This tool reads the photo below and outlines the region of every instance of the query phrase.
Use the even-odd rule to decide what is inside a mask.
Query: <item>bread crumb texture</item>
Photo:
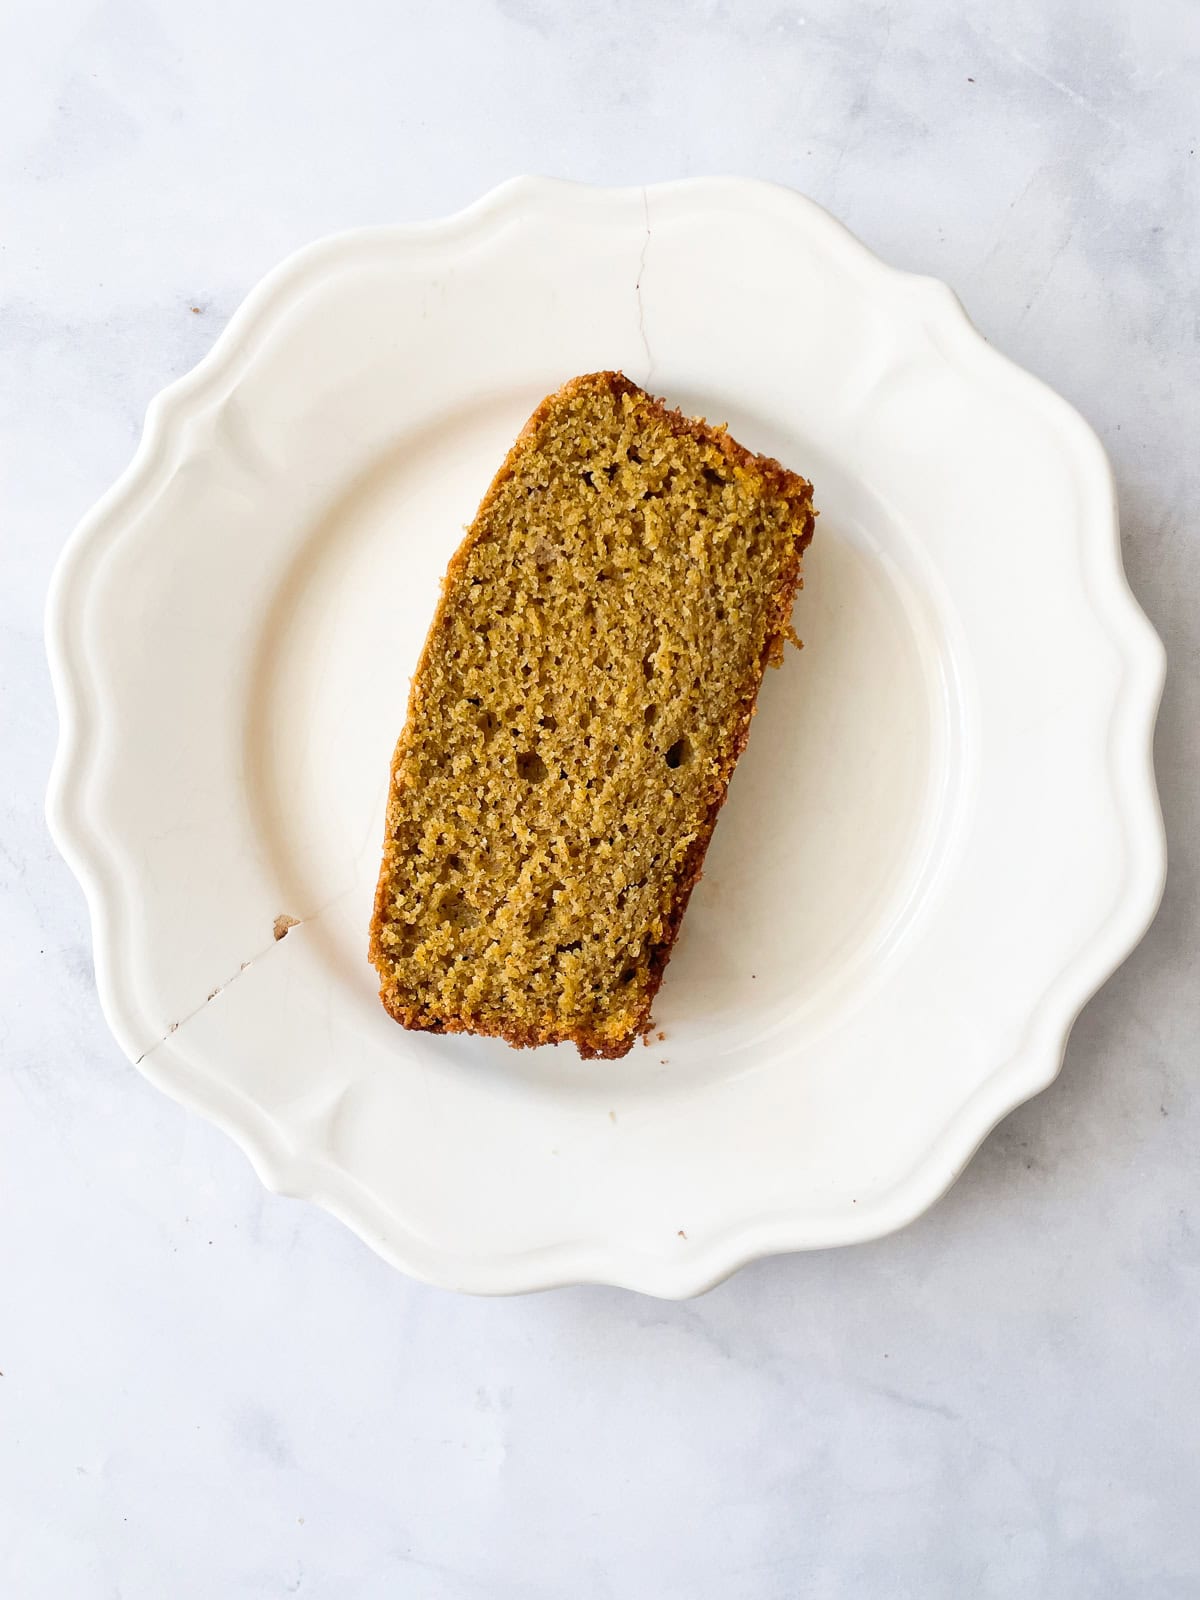
[[[813,518],[809,483],[735,444],[724,431],[672,412],[616,372],[576,378],[543,402],[518,437],[448,570],[441,600],[413,682],[408,715],[393,761],[384,853],[371,930],[371,952],[386,1009],[407,1028],[499,1035],[516,1046],[573,1040],[582,1056],[621,1057],[648,1027],[651,1005],[749,725],[765,665],[780,658]]]

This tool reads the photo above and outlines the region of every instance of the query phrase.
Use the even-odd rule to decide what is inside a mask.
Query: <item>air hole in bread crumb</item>
[[[518,777],[532,784],[540,784],[548,775],[548,770],[543,759],[535,752],[522,752],[517,754],[516,763]]]
[[[672,744],[665,753],[664,758],[668,768],[677,769],[685,764],[690,760],[692,752],[690,741],[687,737],[683,736]]]
[[[468,932],[478,927],[480,920],[479,912],[468,903],[460,890],[442,907],[441,914],[442,921],[454,928]]]

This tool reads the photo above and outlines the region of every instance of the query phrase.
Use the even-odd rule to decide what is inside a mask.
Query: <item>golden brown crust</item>
[[[575,377],[541,402],[521,430],[481,502],[474,522],[448,564],[439,601],[412,682],[407,717],[390,766],[389,815],[420,710],[425,676],[456,577],[483,533],[485,515],[512,474],[525,442],[537,433],[556,406],[582,389],[605,387],[616,397],[629,396],[677,434],[719,449],[734,468],[758,478],[769,495],[786,500],[793,508],[797,526],[791,545],[791,558],[781,572],[771,600],[771,616],[758,668],[741,698],[735,730],[722,759],[712,801],[676,878],[662,938],[649,950],[650,979],[635,1025],[617,1041],[587,1027],[561,1025],[549,1016],[540,1027],[501,1015],[444,1013],[431,1003],[405,1004],[390,998],[386,988],[386,954],[381,939],[386,909],[387,877],[381,871],[370,928],[370,959],[385,980],[380,999],[391,1016],[408,1029],[437,1033],[466,1033],[501,1038],[515,1048],[570,1042],[583,1058],[617,1059],[627,1054],[637,1038],[649,1030],[651,1006],[660,985],[692,891],[702,875],[703,862],[738,759],[746,744],[765,668],[778,662],[790,630],[791,609],[800,580],[801,557],[812,539],[815,515],[811,502],[811,484],[772,458],[755,454],[733,440],[726,430],[668,407],[616,370]]]

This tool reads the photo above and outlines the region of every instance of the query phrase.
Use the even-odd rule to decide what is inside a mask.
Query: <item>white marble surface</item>
[[[1187,0],[877,4],[631,0],[571,7],[544,0],[448,4],[11,0],[0,12],[0,1051],[0,1593],[18,1600],[247,1600],[273,1596],[626,1600],[1195,1596],[1200,1590],[1200,1238],[1197,1232],[1200,609],[1197,119],[1200,18]],[[988,337],[1067,394],[1097,426],[1117,465],[1130,580],[1168,644],[1172,668],[1157,746],[1173,866],[1164,909],[1144,944],[1079,1020],[1060,1082],[997,1130],[949,1198],[906,1233],[868,1248],[760,1263],[691,1305],[591,1289],[489,1303],[407,1283],[320,1211],[264,1194],[230,1142],[155,1093],[111,1044],[96,1005],[82,896],[45,836],[40,803],[56,729],[39,634],[43,590],[66,532],[129,458],[148,398],[202,355],[247,288],[293,246],[352,223],[441,215],[522,169],[622,184],[711,171],[774,177],[824,201],[889,260],[948,278]]]

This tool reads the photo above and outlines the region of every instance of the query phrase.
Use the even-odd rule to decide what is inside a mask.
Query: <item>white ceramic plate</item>
[[[1111,476],[1097,439],[1065,403],[984,344],[945,285],[889,269],[816,206],[783,189],[726,179],[616,192],[519,179],[443,223],[359,231],[305,249],[254,290],[202,365],[153,402],[136,460],[71,539],[51,589],[47,637],[63,727],[48,805],[53,831],[89,895],[101,1002],[119,1043],[152,1080],[232,1133],[271,1188],[318,1200],[404,1270],[450,1287],[503,1292],[594,1279],[682,1297],[764,1253],[858,1241],[907,1223],[946,1189],[995,1121],[1055,1077],[1074,1015],[1145,930],[1162,890],[1165,851],[1150,757],[1164,653],[1123,580]],[[365,944],[390,756],[442,570],[513,436],[539,398],[573,374],[612,366],[812,477],[821,514],[795,621],[808,647],[769,682],[656,1010],[664,1037],[620,1062],[581,1063],[569,1046],[514,1053],[499,1042],[405,1033],[380,1009]],[[300,922],[277,942],[277,917]]]

